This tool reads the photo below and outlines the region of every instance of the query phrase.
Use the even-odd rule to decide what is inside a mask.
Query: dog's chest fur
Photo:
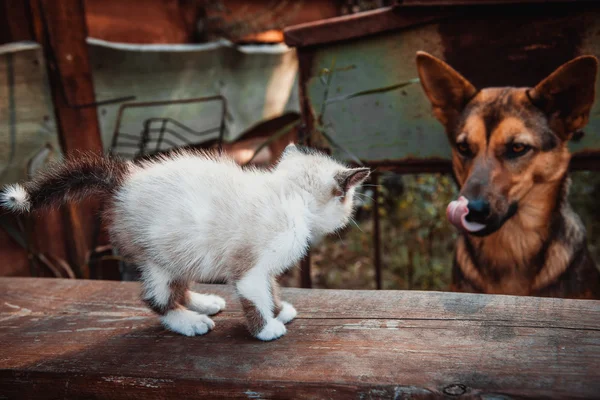
[[[458,240],[453,271],[453,290],[496,294],[527,295],[587,298],[600,298],[600,273],[590,256],[586,244],[585,230],[580,219],[571,209],[565,198],[560,198],[558,206],[546,210],[542,207],[525,207],[499,231],[485,238],[462,236]]]

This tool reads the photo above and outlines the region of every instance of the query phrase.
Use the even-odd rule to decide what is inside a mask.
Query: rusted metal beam
[[[79,0],[31,0],[29,2],[35,38],[43,47],[57,124],[62,149],[66,156],[71,156],[81,151],[101,154],[103,150],[95,100],[95,95],[86,41],[87,31],[83,2]],[[66,229],[71,242],[69,249],[69,263],[76,268],[84,265],[92,240],[95,222],[95,217],[100,205],[97,200],[91,200],[66,207]],[[85,271],[77,271],[84,275]]]
[[[291,26],[284,29],[284,40],[287,45],[293,47],[303,47],[328,44],[407,28],[457,15],[476,6],[520,5],[538,7],[540,3],[594,3],[598,0],[402,0],[399,5],[359,13]]]
[[[404,6],[426,6],[424,7],[439,6],[476,5],[500,5],[507,4],[552,3],[560,3],[593,2],[598,0],[402,0],[397,2],[400,3]]]
[[[310,146],[312,133],[314,129],[315,123],[305,83],[309,78],[311,73],[312,59],[312,53],[309,49],[301,53],[298,53],[299,73],[299,96],[301,116],[303,122],[301,127],[298,131],[298,142],[303,145]],[[300,275],[300,286],[303,288],[312,288],[311,267],[310,249],[305,258],[300,263],[301,268]]]
[[[354,14],[297,25],[284,29],[284,38],[287,45],[293,47],[304,47],[336,42],[400,29],[437,20],[451,15],[454,13],[445,9],[419,8],[409,9],[395,6]]]

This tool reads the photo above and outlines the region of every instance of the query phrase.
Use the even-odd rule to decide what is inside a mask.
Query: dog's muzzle
[[[501,217],[490,216],[489,207],[477,200],[471,202],[462,195],[458,200],[453,201],[448,205],[446,214],[449,221],[461,231],[480,237],[489,235],[500,229],[506,221],[513,217],[517,213],[518,207],[518,202],[511,203],[505,214]]]
[[[468,203],[469,203],[468,199],[462,196],[457,200],[450,202],[446,211],[447,219],[460,230],[472,233],[481,231],[485,229],[486,225],[476,222],[468,221],[466,218],[469,213]]]

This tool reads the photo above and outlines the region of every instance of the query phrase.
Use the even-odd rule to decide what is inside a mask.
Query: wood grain
[[[94,104],[96,100],[86,39],[88,35],[83,4],[81,0],[71,0],[55,1],[42,0],[29,2],[36,41],[42,44],[49,82],[62,151],[67,156],[73,156],[81,152],[103,153],[97,110]],[[99,199],[88,199],[76,205],[72,204],[62,208],[64,215],[64,230],[71,243],[67,247],[69,263],[78,276],[86,276],[90,273],[85,270],[86,253],[91,249],[96,221],[95,214],[99,212],[101,205]]]
[[[178,398],[427,398],[448,396],[466,398],[595,398],[600,391],[600,301],[587,301],[431,292],[385,291],[349,291],[284,289],[283,297],[294,304],[299,312],[298,318],[288,326],[288,334],[277,341],[265,343],[252,338],[243,325],[243,313],[229,286],[200,285],[197,291],[221,294],[228,302],[227,310],[214,317],[217,328],[206,336],[190,338],[167,332],[138,299],[139,284],[100,281],[18,278],[0,278],[0,399],[83,398],[139,399]]]

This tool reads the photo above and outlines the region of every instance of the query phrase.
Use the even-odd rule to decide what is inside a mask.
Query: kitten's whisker
[[[373,202],[374,200],[374,198],[368,195],[361,193],[355,193],[355,194],[366,197],[367,198],[372,200]]]
[[[338,236],[340,240],[340,242],[343,243],[341,244],[345,246],[345,243],[342,238],[339,232],[340,231],[336,231],[336,233]]]
[[[356,221],[355,222],[354,218],[350,217],[350,220],[363,234],[364,232],[360,227]]]

